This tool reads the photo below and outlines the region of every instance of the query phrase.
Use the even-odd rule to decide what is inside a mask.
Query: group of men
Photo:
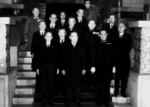
[[[66,94],[66,106],[69,107],[73,103],[80,107],[80,93],[81,85],[94,81],[97,88],[97,102],[98,106],[104,105],[108,107],[109,105],[110,86],[113,75],[112,70],[114,66],[116,68],[115,79],[115,96],[119,96],[119,82],[121,79],[121,96],[126,97],[127,78],[128,78],[130,66],[130,59],[129,54],[132,45],[131,36],[125,32],[126,26],[124,23],[119,23],[117,28],[115,24],[115,15],[111,14],[109,17],[109,22],[103,24],[100,31],[96,31],[97,19],[94,18],[90,19],[86,19],[84,16],[84,9],[78,9],[76,18],[70,16],[67,20],[67,16],[64,11],[60,12],[60,17],[58,18],[56,14],[51,14],[49,18],[50,23],[46,23],[46,22],[36,17],[33,19],[38,20],[38,30],[33,32],[33,36],[31,36],[32,41],[27,46],[31,45],[32,63],[32,67],[37,73],[37,86],[40,82],[42,89],[42,104],[44,107],[47,103],[53,106],[53,101],[54,93],[62,88],[62,89]],[[33,12],[34,16],[38,13],[38,9],[34,8]],[[89,5],[90,1],[86,0],[85,5]],[[91,80],[90,76],[95,75],[94,80]],[[27,21],[28,25],[29,27],[29,21]],[[82,78],[85,74],[84,79]],[[74,98],[72,97],[74,93]],[[36,30],[35,28],[32,29]]]

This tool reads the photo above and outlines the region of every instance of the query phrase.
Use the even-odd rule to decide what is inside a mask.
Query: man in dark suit
[[[45,40],[46,40],[44,44],[40,47],[38,54],[38,65],[37,74],[41,75],[42,89],[42,105],[45,106],[46,104],[47,103],[51,105],[49,106],[53,105],[54,83],[56,72],[56,52],[55,47],[52,41],[53,37],[51,32],[47,32],[45,35]]]
[[[43,45],[44,41],[45,42],[44,34],[45,35],[46,24],[45,21],[40,21],[39,24],[39,31],[37,31],[33,33],[33,37],[31,47],[32,62],[32,70],[35,71],[36,71],[38,67],[37,64],[38,60],[36,59],[38,59],[37,54],[38,56],[38,51],[40,46]],[[41,89],[40,75],[36,75],[36,90],[34,91],[39,92],[41,92],[40,87]]]
[[[116,60],[116,65],[115,63],[116,67],[115,80],[115,96],[118,96],[119,94],[119,87],[120,87],[119,85],[121,81],[121,95],[124,97],[128,96],[127,95],[126,91],[127,87],[127,83],[129,74],[130,66],[130,57],[129,55],[132,45],[131,35],[130,35],[126,33],[125,32],[126,27],[124,23],[119,23],[118,29],[119,33],[118,32],[118,37],[115,44],[116,54],[115,56],[117,56],[115,62]]]
[[[97,89],[97,98],[98,106],[105,105],[107,107],[109,107],[109,103],[110,89],[111,78],[112,72],[113,56],[113,47],[112,43],[111,43],[107,41],[107,37],[108,33],[107,34],[106,30],[101,30],[100,33],[99,38],[97,42],[96,48],[95,48],[92,60],[92,66],[95,66],[91,68],[91,72],[94,73],[95,73],[96,77]]]
[[[78,27],[82,30],[88,29],[87,28],[88,22],[84,19],[83,14],[84,16],[84,10],[82,9],[78,9],[77,14],[77,16],[76,21],[77,19],[76,23]]]
[[[75,17],[69,17],[68,22],[69,25],[67,29],[67,38],[69,38],[70,33],[75,31],[76,32],[77,32],[80,37],[81,28],[80,30],[78,26],[77,26]]]
[[[34,7],[32,11],[33,16],[27,18],[25,25],[24,32],[24,42],[26,42],[26,44],[24,44],[24,45],[27,50],[30,50],[31,49],[31,45],[33,33],[39,30],[38,25],[39,25],[39,21],[40,21],[43,19],[39,17],[40,12],[38,8],[36,7]]]
[[[114,43],[117,37],[118,29],[116,25],[115,24],[116,19],[114,14],[110,14],[109,16],[108,23],[104,23],[102,26],[102,30],[103,29],[107,30],[108,34],[107,41],[112,42],[110,43]]]
[[[97,33],[99,32],[96,32],[95,27],[96,29],[96,24],[94,20],[90,20],[88,24],[88,28],[89,29],[85,30],[83,37],[84,35],[84,41],[83,41],[85,46],[86,54],[87,66],[86,71],[87,69],[87,72],[85,76],[85,82],[83,82],[87,85],[90,85],[94,83],[93,78],[94,80],[93,75],[92,76],[90,70],[91,66],[91,62],[94,49],[96,46],[96,42],[98,37]]]
[[[57,20],[57,15],[55,14],[51,14],[49,18],[50,22],[48,26],[47,24],[47,28],[46,31],[51,32],[52,32],[53,36],[53,40],[56,41],[58,38],[58,33],[57,35],[58,29],[57,22],[58,18]]]
[[[84,17],[87,21],[88,23],[90,20],[94,20],[97,24],[98,22],[98,14],[97,10],[92,8],[91,4],[91,0],[84,0],[85,9],[84,10]]]
[[[56,93],[61,93],[62,92],[64,94],[66,88],[65,83],[65,77],[66,76],[62,75],[62,67],[63,69],[62,65],[63,61],[62,62],[63,56],[64,55],[62,55],[65,45],[69,43],[67,42],[71,42],[66,38],[67,33],[65,28],[59,28],[58,30],[58,34],[59,38],[56,45],[56,49],[57,61],[57,69],[56,82],[56,86],[55,84],[56,88]]]
[[[86,61],[84,48],[82,44],[78,41],[78,37],[79,39],[77,32],[72,32],[69,37],[71,41],[68,45],[67,44],[64,51],[63,68],[63,72],[62,70],[63,75],[66,75],[67,94],[67,106],[70,106],[72,102],[73,98],[72,99],[73,95],[73,91],[75,95],[74,102],[77,106],[80,106],[80,87],[81,79],[81,75],[83,75],[87,72],[85,71],[86,65]]]
[[[60,18],[57,22],[58,29],[59,28],[63,28],[67,29],[68,27],[68,22],[66,13],[63,11],[61,11],[60,14]]]

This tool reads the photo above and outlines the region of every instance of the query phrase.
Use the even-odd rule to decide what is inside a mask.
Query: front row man
[[[85,51],[83,45],[78,41],[79,37],[77,32],[71,32],[70,36],[69,37],[71,41],[68,45],[67,44],[64,50],[63,63],[63,72],[62,70],[63,75],[66,75],[66,79],[67,93],[67,106],[70,106],[72,104],[73,96],[73,91],[75,95],[74,102],[78,107],[80,104],[80,90],[81,76],[85,74],[86,73],[85,68],[86,70],[86,63],[85,58],[86,60]]]
[[[47,32],[45,35],[45,41],[46,39],[45,43],[43,43],[39,50],[38,55],[38,65],[37,74],[41,75],[42,87],[42,105],[44,106],[48,103],[50,105],[54,104],[53,103],[53,93],[54,83],[56,71],[56,63],[55,61],[56,57],[55,48],[53,42],[53,36],[51,32]]]
[[[113,46],[111,42],[110,44],[107,40],[107,36],[108,34],[106,30],[101,30],[100,33],[99,38],[97,42],[96,48],[94,52],[93,56],[92,60],[93,59],[92,63],[93,67],[92,66],[91,71],[93,74],[94,72],[96,76],[97,88],[97,98],[98,106],[105,105],[107,107],[109,106],[109,101],[110,89],[111,77],[112,73],[113,57]]]

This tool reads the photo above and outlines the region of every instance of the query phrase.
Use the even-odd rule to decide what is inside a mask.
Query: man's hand
[[[59,70],[58,68],[56,74],[58,75],[60,71]]]
[[[82,75],[85,75],[86,71],[87,70],[82,70]]]
[[[38,71],[36,71],[39,76],[39,69],[36,70]]]
[[[31,54],[32,60],[34,58],[34,54]]]
[[[62,75],[66,75],[66,71],[64,70],[62,70]]]
[[[91,68],[91,73],[94,74],[96,70],[96,68],[94,67]]]
[[[116,67],[113,67],[113,71],[112,69],[113,73],[116,73]]]

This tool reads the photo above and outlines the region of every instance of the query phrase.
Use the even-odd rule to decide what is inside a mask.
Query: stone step
[[[17,72],[17,76],[21,78],[22,77],[36,77],[36,72],[32,71],[28,71],[30,72]]]
[[[33,95],[35,93],[35,89],[34,86],[17,86],[15,90],[15,95]]]
[[[112,97],[112,99],[113,103],[117,104],[121,104],[130,103],[130,97],[125,97],[119,96],[117,97]]]
[[[13,99],[13,104],[33,104],[34,98],[34,96],[32,95],[16,95]],[[88,95],[84,94],[81,94],[81,101],[82,103],[95,102],[96,104],[96,94],[93,94],[91,97],[91,94],[86,94]],[[123,107],[127,107],[124,105],[129,104],[127,105],[131,106],[129,101],[127,101],[131,98],[124,98],[124,102],[123,99],[120,97],[118,97],[118,102],[114,103],[116,106],[116,107],[120,107],[119,105],[122,105],[121,107],[123,106]],[[64,103],[65,101],[65,97],[63,96],[55,96],[54,101],[54,103]],[[41,103],[42,99],[40,97],[37,101],[36,95],[35,99],[36,100],[35,104],[36,102]],[[114,102],[114,96],[112,99],[112,102]]]
[[[32,64],[18,64],[18,70],[32,70],[31,65]]]
[[[33,104],[34,102],[34,100],[33,96],[28,96],[30,95],[26,96],[15,96],[13,99],[13,104]]]
[[[27,78],[22,79],[24,78],[20,79],[19,77],[17,80],[17,86],[27,86],[31,85],[29,86],[33,85],[31,86],[35,85],[36,81],[35,82],[35,78],[29,78],[31,79]]]
[[[32,62],[32,58],[26,57],[22,58],[18,58],[18,63],[21,64],[31,64]]]
[[[31,57],[31,52],[29,51],[19,51],[19,57]]]
[[[27,105],[19,104],[21,105],[17,104],[19,105],[16,104],[11,107],[41,107],[41,104],[27,104],[29,105],[25,104]],[[88,102],[84,103],[81,103],[81,106],[79,107],[97,107],[96,103],[90,102],[86,103]],[[66,107],[65,104],[66,103],[54,103],[54,106],[52,107]],[[71,107],[77,107],[75,105],[71,105]],[[109,106],[112,107],[114,106]],[[111,105],[112,105],[112,104],[111,103]]]
[[[114,107],[131,107],[133,106],[129,103],[121,103],[117,104],[119,103],[114,103]]]

